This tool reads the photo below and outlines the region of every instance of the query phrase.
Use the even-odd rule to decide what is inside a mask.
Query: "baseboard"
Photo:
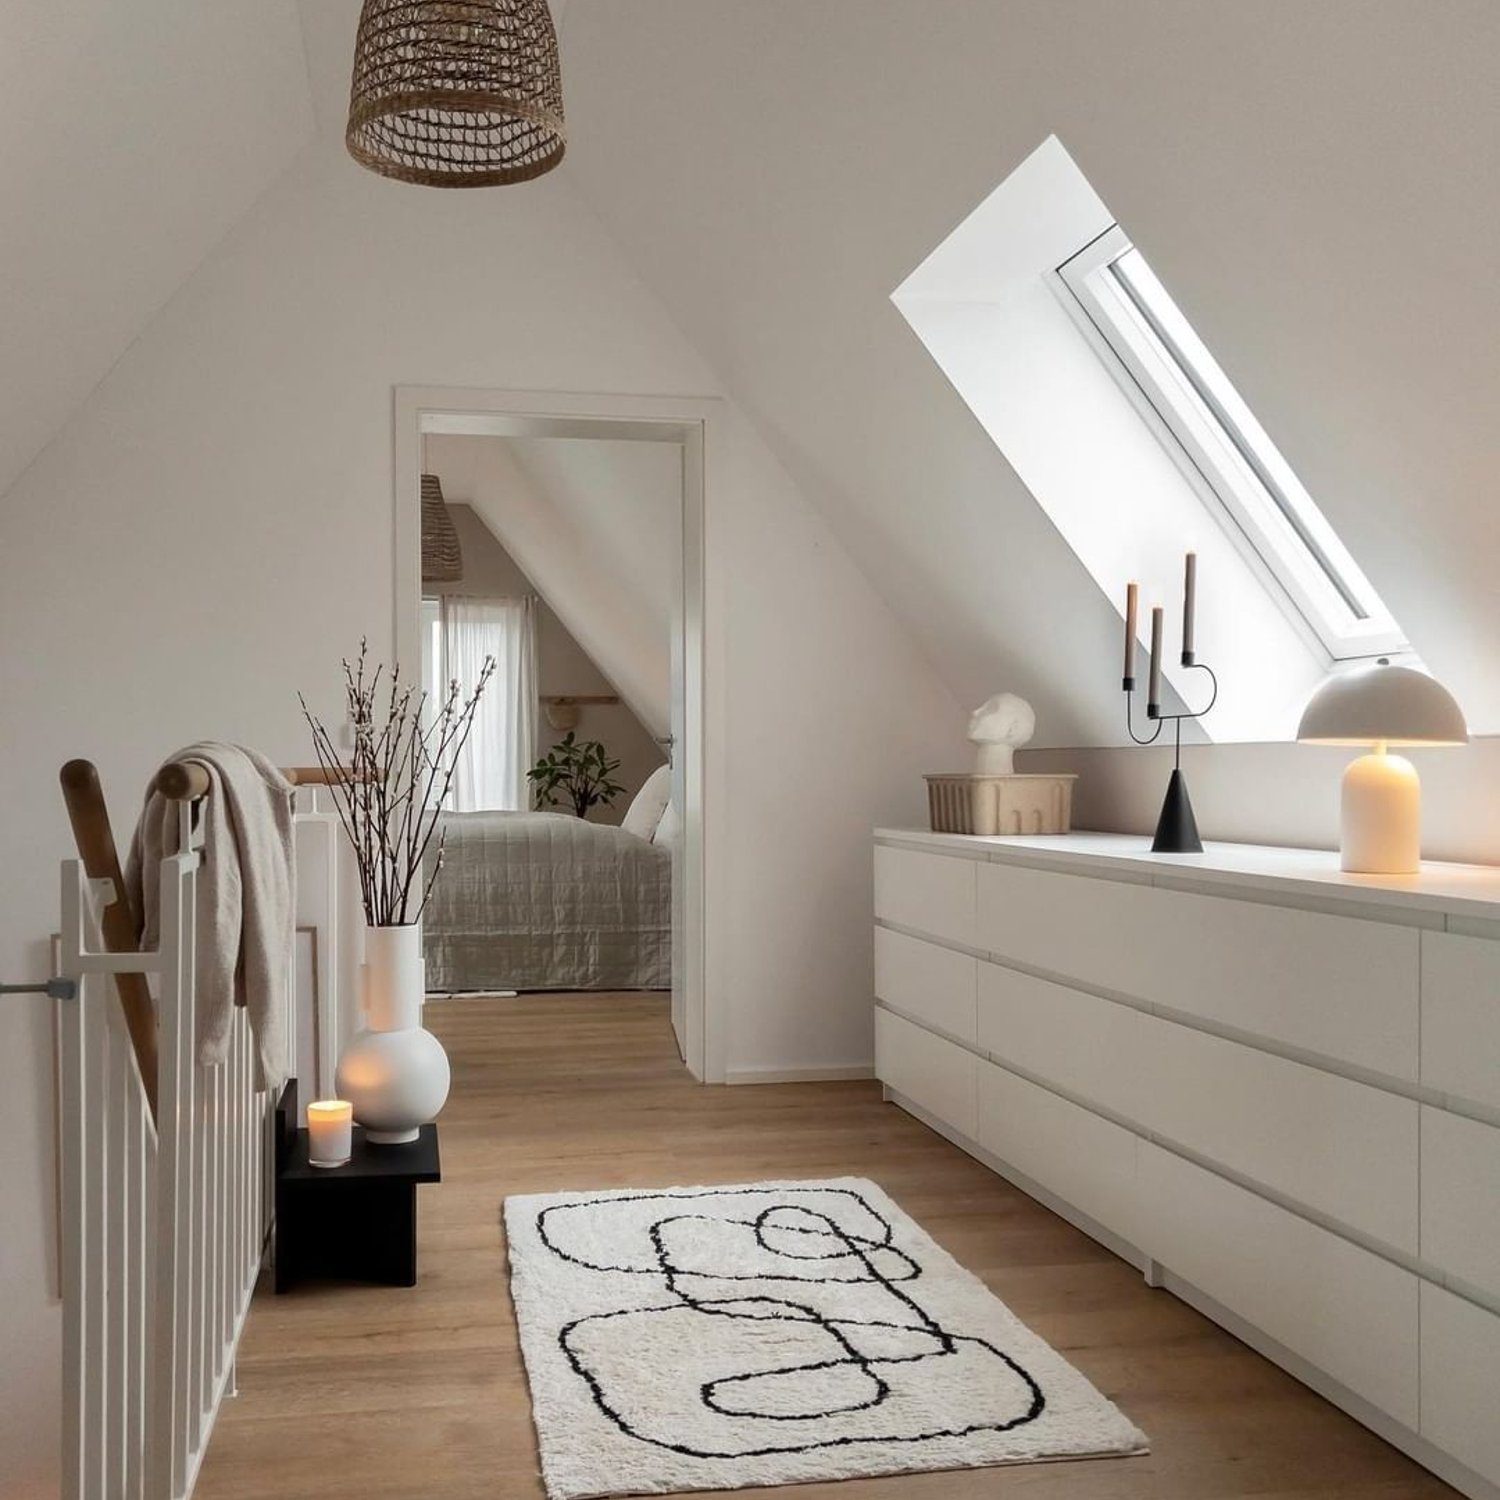
[[[838,1067],[817,1067],[788,1069],[768,1068],[732,1068],[726,1070],[724,1082],[729,1085],[767,1084],[869,1080],[875,1077],[873,1063]]]

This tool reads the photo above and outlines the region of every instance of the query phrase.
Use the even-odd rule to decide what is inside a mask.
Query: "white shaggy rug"
[[[715,1187],[568,1193],[509,1198],[505,1206],[512,1284],[548,1495],[554,1500],[754,1486],[1146,1451],[1146,1439],[1123,1414],[867,1180],[846,1178]]]

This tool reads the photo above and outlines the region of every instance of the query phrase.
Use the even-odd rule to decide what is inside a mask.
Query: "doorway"
[[[722,1077],[720,1035],[705,992],[703,643],[704,597],[703,539],[709,429],[717,418],[717,402],[644,398],[398,388],[396,395],[395,630],[398,659],[415,662],[432,653],[442,594],[422,577],[422,475],[433,467],[456,476],[448,500],[480,500],[459,516],[474,540],[478,521],[525,581],[554,648],[560,635],[601,674],[595,692],[546,692],[546,683],[533,683],[536,744],[551,747],[571,726],[575,743],[598,739],[623,763],[609,776],[635,798],[637,780],[661,763],[656,787],[668,791],[670,872],[670,1013],[678,1050],[695,1079]],[[676,480],[670,525],[596,508],[612,494],[661,492],[666,471]],[[591,809],[591,821],[614,824],[642,811],[634,805]],[[601,560],[617,560],[626,577],[611,577]],[[453,602],[456,621],[482,612]],[[477,462],[487,471],[483,482],[464,467]],[[625,855],[644,863],[644,852],[633,847]]]

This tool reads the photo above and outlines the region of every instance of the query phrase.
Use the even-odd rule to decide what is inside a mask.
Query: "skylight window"
[[[1395,621],[1298,478],[1140,254],[1116,224],[1058,267],[1058,276],[1084,315],[1095,348],[1225,530],[1289,610],[1335,661],[1406,650],[1406,640]]]

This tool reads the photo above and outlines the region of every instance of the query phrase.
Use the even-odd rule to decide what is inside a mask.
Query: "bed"
[[[428,991],[669,989],[671,985],[671,848],[623,828],[590,823],[562,813],[488,811],[444,814],[445,850],[443,864],[423,920]]]

